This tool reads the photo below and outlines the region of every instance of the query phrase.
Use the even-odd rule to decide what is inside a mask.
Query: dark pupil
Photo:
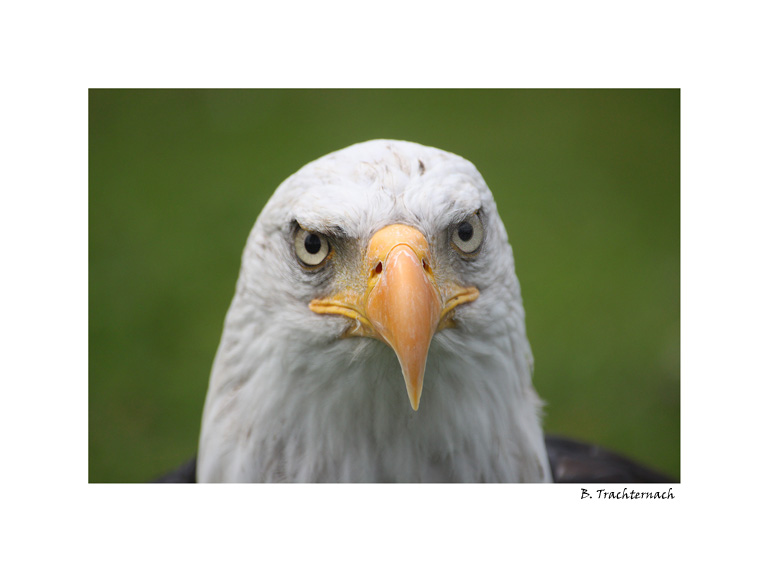
[[[457,229],[458,236],[462,241],[467,242],[472,238],[473,234],[473,227],[469,222],[465,221],[460,224]]]
[[[305,239],[304,244],[306,251],[310,254],[315,254],[319,252],[321,248],[321,241],[317,234],[308,234]]]

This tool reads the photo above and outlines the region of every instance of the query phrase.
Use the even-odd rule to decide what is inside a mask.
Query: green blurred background
[[[376,138],[405,139],[451,151],[474,162],[493,191],[513,246],[527,314],[527,326],[535,358],[534,383],[546,403],[545,431],[594,442],[617,450],[678,478],[680,474],[680,188],[680,94],[678,90],[90,90],[89,95],[89,481],[94,482],[148,481],[195,454],[208,376],[239,269],[241,251],[257,214],[279,183],[309,161],[350,144]]]

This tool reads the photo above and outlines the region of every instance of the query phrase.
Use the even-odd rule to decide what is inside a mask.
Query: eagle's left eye
[[[295,251],[298,258],[303,264],[309,267],[316,267],[323,263],[329,255],[330,249],[328,238],[321,234],[306,230],[300,227],[296,233],[294,241]]]
[[[476,253],[480,248],[483,238],[483,226],[479,215],[476,213],[458,224],[454,227],[451,233],[451,239],[452,245],[461,253],[467,255]]]

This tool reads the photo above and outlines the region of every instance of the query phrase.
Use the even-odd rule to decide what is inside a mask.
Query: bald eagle
[[[452,153],[404,141],[376,140],[351,146],[309,163],[281,184],[260,214],[248,238],[235,291],[212,370],[203,415],[197,460],[160,481],[237,482],[547,482],[575,477],[568,467],[592,470],[612,478],[625,459],[563,440],[544,439],[540,416],[542,404],[532,384],[532,354],[526,333],[523,303],[511,246],[490,190],[472,163]],[[639,480],[656,480],[651,472]]]

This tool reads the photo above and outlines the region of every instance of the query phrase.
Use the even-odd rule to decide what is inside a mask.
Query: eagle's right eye
[[[297,257],[303,265],[311,268],[318,267],[327,260],[331,249],[329,243],[328,238],[319,233],[309,231],[299,227],[295,235],[294,244],[295,250]]]

